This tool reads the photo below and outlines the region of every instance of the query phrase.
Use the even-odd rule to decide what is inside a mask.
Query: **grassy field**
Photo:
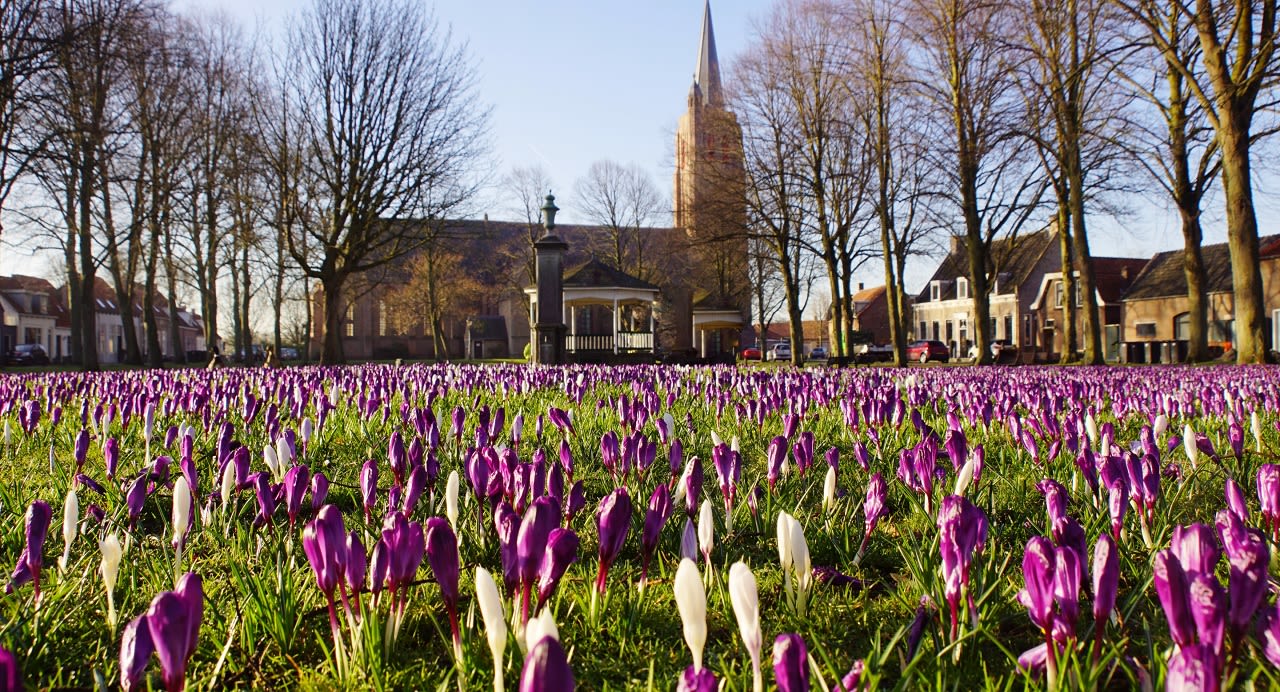
[[[1268,480],[1279,450],[1280,370],[1265,367],[796,369],[786,368],[538,368],[498,363],[485,366],[385,366],[9,374],[0,379],[0,560],[16,569],[0,610],[0,639],[29,688],[137,688],[486,689],[494,686],[494,664],[476,589],[477,566],[494,574],[508,626],[498,676],[513,690],[526,672],[521,569],[535,594],[549,527],[573,531],[579,549],[543,609],[557,625],[559,642],[580,689],[672,689],[693,660],[676,598],[675,570],[689,551],[706,595],[704,665],[726,690],[753,690],[752,658],[731,598],[729,567],[743,561],[757,581],[762,686],[775,688],[774,638],[794,632],[807,645],[807,684],[834,691],[859,663],[858,689],[1122,689],[1185,684],[1190,671],[1224,688],[1279,686],[1274,550],[1280,483]],[[626,533],[600,594],[600,501],[620,489],[631,499],[630,516],[608,515],[604,534]],[[308,554],[335,515],[365,553],[335,552],[338,567]],[[790,531],[782,541],[798,561],[790,571],[780,565],[779,516],[794,517],[808,553],[807,567]],[[111,536],[122,545],[110,622],[102,561]],[[181,610],[166,596],[187,572],[200,575],[201,591]],[[1116,534],[1114,571],[1095,561],[1097,544]],[[646,526],[657,538],[645,586],[640,587]],[[458,646],[453,643],[447,600],[457,578]],[[1048,545],[1049,594],[1036,588],[1046,569],[1035,560]],[[1159,592],[1168,579],[1183,586],[1168,604]],[[646,516],[659,485],[672,500]],[[448,499],[452,473],[458,474],[456,517]],[[1242,490],[1237,504],[1223,494],[1229,478]],[[456,537],[456,578],[449,567],[449,537]],[[328,563],[334,606],[322,590]],[[878,473],[884,494],[867,494]],[[797,667],[783,655],[781,678]]]

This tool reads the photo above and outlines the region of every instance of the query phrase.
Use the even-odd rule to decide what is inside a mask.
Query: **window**
[[[1085,305],[1082,298],[1082,286],[1081,282],[1077,280],[1074,284],[1075,292],[1075,305],[1078,307]]]
[[[1138,337],[1143,338],[1154,338],[1156,334],[1156,324],[1153,322],[1145,322],[1135,324],[1135,332]]]
[[[1190,317],[1188,312],[1175,316],[1173,323],[1174,340],[1187,341],[1190,339]]]
[[[345,321],[345,337],[355,337],[355,307],[354,303],[349,303],[347,307]]]
[[[949,343],[953,342],[954,338],[954,323],[949,320],[946,323],[946,337],[945,341]]]
[[[941,281],[932,281],[930,285],[931,292],[930,295],[930,301],[936,301],[940,300],[941,286],[940,288]]]
[[[1013,315],[1006,315],[1004,318],[1004,334],[1003,338],[1013,341],[1015,337],[1013,326]]]
[[[957,287],[957,298],[962,299],[966,299],[970,297],[969,292],[969,286],[968,279],[964,277],[960,277],[956,279]]]
[[[935,321],[932,324],[932,340],[939,340],[940,332],[940,327],[939,322]]]
[[[1033,323],[1030,315],[1023,315],[1023,323],[1024,343],[1029,344],[1033,343],[1034,339]]]
[[[923,340],[928,338],[927,324],[924,320],[919,323],[919,329],[917,333],[919,339]]]
[[[1064,303],[1064,289],[1062,281],[1055,281],[1055,308],[1062,308]]]
[[[1210,320],[1208,327],[1208,341],[1212,343],[1234,343],[1234,320]]]

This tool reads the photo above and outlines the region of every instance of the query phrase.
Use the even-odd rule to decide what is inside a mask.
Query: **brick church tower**
[[[750,289],[748,269],[744,160],[741,126],[725,105],[709,2],[705,6],[697,66],[684,115],[680,119],[676,136],[674,187],[674,225],[686,233],[694,269],[685,287],[689,316],[677,319],[691,330],[677,335],[677,342],[687,343],[707,357],[734,353],[739,346],[742,329],[750,324]]]

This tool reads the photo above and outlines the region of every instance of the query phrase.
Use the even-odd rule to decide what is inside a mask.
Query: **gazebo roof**
[[[565,288],[621,288],[656,291],[660,290],[657,286],[606,264],[596,259],[592,259],[580,266],[567,272],[562,283]]]

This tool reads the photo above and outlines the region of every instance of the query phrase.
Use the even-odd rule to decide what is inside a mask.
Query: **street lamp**
[[[534,245],[536,273],[536,314],[533,328],[535,344],[531,352],[534,362],[540,364],[561,364],[565,362],[566,327],[563,322],[563,257],[568,248],[567,244],[554,234],[556,212],[560,210],[554,205],[554,196],[549,193],[546,197],[542,212],[545,234]]]

